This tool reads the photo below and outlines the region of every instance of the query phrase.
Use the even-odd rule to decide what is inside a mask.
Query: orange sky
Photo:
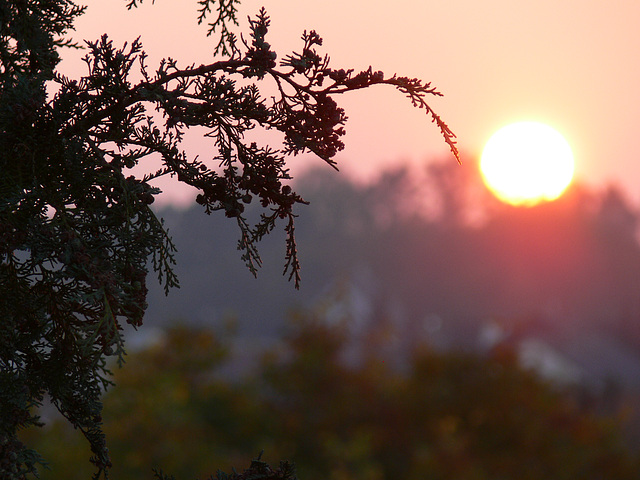
[[[255,13],[263,4],[272,18],[271,43],[281,56],[301,45],[299,37],[304,29],[316,29],[325,40],[324,49],[333,59],[333,66],[376,69],[432,81],[446,96],[433,99],[432,104],[458,135],[461,149],[477,157],[489,136],[502,125],[519,120],[538,120],[552,125],[566,137],[574,151],[578,179],[593,185],[613,182],[624,186],[630,197],[640,203],[640,132],[640,66],[637,57],[640,47],[640,2],[633,0],[540,0],[536,2],[509,0],[453,0],[428,2],[415,0],[335,0],[313,1],[291,0],[243,0],[241,7],[241,27],[246,31],[246,15]],[[400,161],[422,162],[447,153],[447,147],[422,111],[413,109],[400,93],[382,86],[338,99],[348,114],[346,149],[337,157],[342,170],[367,175]],[[204,29],[196,27],[196,2],[188,0],[149,0],[137,11],[126,12],[125,0],[84,0],[90,9],[78,22],[75,37],[95,39],[105,31],[118,43],[141,35],[152,65],[163,56],[171,56],[186,63],[206,63],[212,59],[213,41],[204,37]],[[76,52],[65,52],[62,70],[74,75],[84,73]],[[319,159],[302,159],[308,163],[319,166]],[[468,162],[463,168],[476,168]]]

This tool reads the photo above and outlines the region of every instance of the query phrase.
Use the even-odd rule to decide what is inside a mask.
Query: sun
[[[528,121],[510,124],[500,129],[489,139],[483,151],[480,163],[480,168],[484,181],[490,190],[502,201],[517,206],[531,206],[543,201],[551,201],[557,199],[571,182],[574,171],[574,160],[572,150],[568,143],[560,133],[546,124]]]

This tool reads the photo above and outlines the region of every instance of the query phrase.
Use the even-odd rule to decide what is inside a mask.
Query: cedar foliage
[[[122,324],[141,325],[146,306],[148,259],[166,290],[179,285],[172,268],[175,247],[162,224],[150,207],[159,191],[152,181],[166,175],[198,189],[197,201],[207,214],[220,210],[239,225],[241,256],[254,275],[261,263],[256,244],[282,221],[287,234],[284,273],[298,285],[300,280],[294,232],[294,206],[305,201],[285,183],[290,179],[285,157],[311,151],[334,167],[334,155],[343,148],[345,113],[333,99],[336,95],[378,84],[389,84],[407,95],[413,104],[426,110],[457,157],[454,134],[426,103],[425,96],[440,95],[430,84],[406,77],[391,76],[369,69],[360,73],[329,67],[329,58],[317,52],[323,41],[315,31],[304,32],[302,50],[283,56],[280,62],[268,42],[269,17],[263,8],[249,23],[248,40],[236,38],[231,29],[236,22],[237,0],[199,0],[198,22],[204,22],[213,12],[209,33],[219,35],[215,51],[219,59],[210,64],[184,66],[168,57],[151,71],[140,38],[118,47],[106,35],[85,44],[87,75],[75,80],[57,72],[61,48],[80,48],[67,37],[76,18],[85,11],[72,0],[12,0],[0,2],[0,332],[0,478],[24,478],[41,458],[17,439],[17,430],[40,423],[35,411],[46,396],[74,427],[82,431],[90,445],[97,478],[109,471],[110,461],[102,428],[100,395],[110,384],[107,358],[115,356],[121,364],[124,353]],[[186,129],[203,126],[212,142],[212,155],[206,162],[189,155],[181,145]],[[280,148],[245,142],[245,133],[256,128],[282,131],[285,140]],[[153,156],[162,158],[162,169],[133,177],[128,170]],[[243,215],[245,205],[256,199],[264,209],[255,225]],[[264,81],[276,83],[278,95],[267,99],[260,92]],[[129,9],[139,2],[129,0]]]

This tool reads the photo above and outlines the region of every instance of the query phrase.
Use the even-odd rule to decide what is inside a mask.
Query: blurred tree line
[[[229,333],[217,334],[210,330],[182,325],[169,327],[160,339],[128,357],[128,367],[115,372],[116,387],[104,397],[104,430],[110,440],[114,479],[150,478],[151,468],[159,466],[180,478],[206,478],[216,469],[245,464],[263,449],[266,460],[289,458],[295,463],[300,479],[406,479],[489,480],[637,479],[640,475],[640,458],[625,448],[616,418],[599,416],[579,402],[570,393],[553,386],[520,367],[511,350],[499,347],[484,357],[461,353],[438,353],[424,345],[411,349],[410,362],[402,367],[394,366],[383,347],[394,333],[391,321],[380,321],[363,336],[354,337],[353,320],[348,314],[335,313],[335,301],[320,309],[299,311],[292,319],[282,342],[271,348],[251,374],[238,376],[227,370]],[[82,479],[91,474],[86,442],[66,422],[54,421],[39,438],[31,439],[46,458],[53,459],[53,471],[41,471],[42,479]]]
[[[404,326],[406,339],[425,338],[444,348],[475,348],[479,333],[488,321],[497,322],[514,337],[531,335],[543,337],[561,349],[567,344],[579,350],[583,337],[611,338],[636,352],[640,347],[640,250],[637,240],[638,213],[616,188],[593,192],[576,182],[559,200],[527,209],[505,206],[490,196],[469,159],[464,159],[462,168],[449,161],[431,161],[425,171],[407,168],[392,169],[366,185],[316,171],[297,176],[298,188],[312,204],[301,208],[296,230],[300,253],[304,256],[303,283],[298,293],[286,288],[277,260],[282,254],[281,240],[275,234],[263,242],[264,267],[256,279],[249,277],[234,253],[235,230],[223,225],[209,225],[201,221],[196,210],[161,210],[178,248],[177,273],[184,287],[165,298],[160,289],[150,285],[148,316],[158,325],[180,317],[198,325],[210,324],[231,311],[238,314],[242,336],[277,337],[288,309],[316,302],[335,283],[347,284],[358,298],[364,314],[376,310],[397,318]],[[631,374],[615,381],[634,381]],[[606,372],[616,376],[622,369]],[[634,386],[640,387],[637,374]]]

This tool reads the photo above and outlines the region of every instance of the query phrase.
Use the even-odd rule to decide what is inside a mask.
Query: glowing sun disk
[[[519,122],[505,126],[499,130],[489,139],[482,153],[480,168],[485,182],[489,188],[500,200],[515,205],[532,205],[544,200],[550,201],[559,197],[573,179],[574,161],[570,146],[560,133],[548,125],[536,122]]]

